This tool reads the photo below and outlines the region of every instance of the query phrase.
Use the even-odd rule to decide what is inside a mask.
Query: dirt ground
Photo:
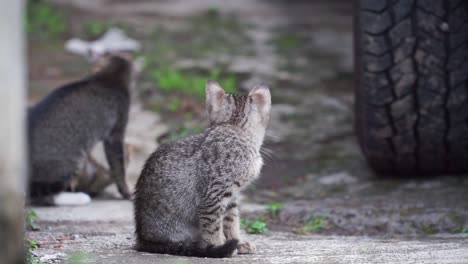
[[[138,83],[137,92],[140,104],[133,107],[127,141],[135,147],[128,174],[131,182],[135,182],[144,159],[162,141],[199,131],[206,123],[201,96],[194,94],[188,95],[178,91],[163,91],[154,80],[154,73],[166,69],[176,69],[188,74],[209,74],[212,69],[220,69],[220,77],[233,76],[239,89],[246,90],[259,82],[269,83],[273,96],[273,109],[265,147],[269,150],[261,178],[245,192],[242,218],[265,221],[270,229],[264,235],[248,236],[259,245],[259,255],[237,257],[229,261],[241,263],[311,263],[362,263],[367,262],[468,263],[467,247],[468,241],[468,177],[447,175],[432,178],[376,176],[367,166],[357,145],[353,130],[353,68],[352,1],[250,0],[223,1],[209,0],[174,1],[156,0],[123,1],[119,0],[52,0],[67,16],[68,29],[64,36],[54,39],[29,38],[30,97],[33,102],[58,85],[83,76],[89,67],[84,59],[66,53],[63,48],[64,39],[72,36],[87,37],[84,28],[89,21],[107,21],[123,27],[130,36],[141,41],[147,66]],[[70,254],[78,259],[89,258],[92,263],[198,263],[198,260],[141,254],[131,251],[133,227],[130,202],[102,198],[89,206],[76,208],[33,208],[38,214],[37,222],[41,230],[27,234],[43,244],[35,251],[38,256],[52,256],[44,262],[72,262]],[[274,204],[282,208],[272,212]]]

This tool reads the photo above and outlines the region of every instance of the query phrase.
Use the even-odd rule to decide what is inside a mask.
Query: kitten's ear
[[[225,92],[217,82],[210,80],[209,79],[206,85],[206,101],[208,112],[209,116],[210,114],[210,119],[220,110]]]
[[[271,94],[269,88],[264,84],[259,84],[261,85],[257,85],[249,92],[249,97],[251,97],[261,113],[269,113],[271,108]]]

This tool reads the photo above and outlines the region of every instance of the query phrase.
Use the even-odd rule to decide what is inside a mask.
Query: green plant
[[[150,76],[153,80],[158,86],[161,90],[166,91],[180,90],[184,89],[185,85],[186,85],[186,81],[184,77],[181,72],[176,70],[171,69],[167,69],[165,70],[155,70],[150,73]]]
[[[37,215],[35,211],[34,210],[31,210],[27,211],[25,219],[26,223],[26,228],[32,230],[37,230],[38,228],[36,223],[35,220],[37,217]]]
[[[95,21],[88,21],[90,22],[86,22],[83,26],[85,34],[90,37],[96,37],[102,34],[109,29],[113,27],[113,24],[109,22]]]
[[[209,74],[205,75],[185,73],[180,70],[172,69],[158,70],[156,69],[150,72],[150,77],[162,91],[169,92],[180,91],[186,94],[201,97],[205,96],[205,87],[207,80],[217,80],[224,89],[227,92],[231,93],[236,91],[236,79],[235,75],[231,74],[226,77],[222,78],[219,69],[216,68],[211,70]]]
[[[46,37],[56,37],[62,34],[66,31],[66,22],[64,14],[61,11],[47,3],[38,1],[28,1],[27,6],[27,12],[25,24],[28,33],[34,33]]]
[[[32,249],[38,248],[38,244],[36,241],[32,240],[25,240],[26,244],[25,246],[27,250],[26,255],[26,263],[29,264],[44,264],[38,257],[34,256],[31,252]]]
[[[468,233],[468,226],[466,226],[462,228],[461,233],[466,234]]]
[[[31,250],[39,247],[38,243],[34,240],[25,240],[26,256],[26,263],[29,264],[43,264],[43,262],[38,258],[32,254]],[[35,222],[35,218],[37,218],[37,213],[33,210],[28,210],[25,217],[26,227],[27,229],[34,230],[38,229],[38,228]]]
[[[174,112],[178,111],[181,105],[182,104],[180,99],[178,98],[172,98],[169,102],[167,106],[170,111]]]
[[[429,235],[437,234],[439,231],[435,224],[423,224],[419,227],[419,231],[422,233]]]
[[[284,35],[280,36],[275,40],[275,44],[277,47],[278,48],[282,50],[286,50],[290,49],[295,48],[300,45],[300,40],[298,36],[289,34]]]
[[[268,230],[267,225],[263,220],[250,220],[242,219],[240,224],[241,224],[242,227],[246,228],[246,232],[250,234],[261,234],[267,231]]]
[[[26,263],[29,264],[44,264],[44,262],[42,261],[37,257],[33,255],[29,252],[27,252],[26,257]]]
[[[30,249],[33,249],[38,248],[38,244],[37,242],[33,240],[29,240],[28,243]]]
[[[192,112],[185,112],[183,116],[184,120],[189,121],[193,120],[194,117]]]
[[[180,125],[173,130],[175,131],[171,133],[169,138],[170,140],[174,140],[180,138],[185,137],[192,134],[200,133],[203,129],[201,126],[188,127],[183,125]]]
[[[313,216],[300,228],[295,230],[296,233],[305,234],[312,233],[322,229],[325,228],[328,222],[327,218],[326,218],[322,216]]]
[[[275,202],[268,204],[267,211],[269,212],[270,216],[274,218],[278,216],[281,210],[284,206],[282,203]]]

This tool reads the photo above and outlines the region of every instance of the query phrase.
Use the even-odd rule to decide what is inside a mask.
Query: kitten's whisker
[[[275,134],[267,133],[265,135],[266,138],[279,139],[279,136],[273,135]]]
[[[264,146],[263,146],[259,149],[263,152],[270,153],[270,154],[274,154],[274,152],[270,149]]]
[[[272,161],[276,159],[276,157],[275,153],[271,150],[264,147],[262,147],[260,148],[260,152],[268,161]]]

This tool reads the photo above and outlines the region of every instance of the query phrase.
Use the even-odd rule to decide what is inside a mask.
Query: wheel
[[[358,0],[355,11],[355,74],[356,78],[355,93],[356,100],[355,109],[356,130],[361,148],[368,162],[377,172],[407,175],[422,174],[457,173],[468,172],[468,0]]]

